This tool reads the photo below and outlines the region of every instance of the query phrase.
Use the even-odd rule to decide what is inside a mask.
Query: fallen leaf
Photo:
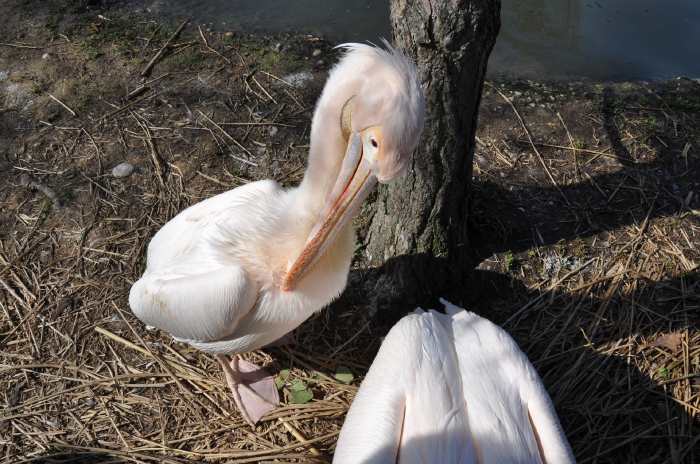
[[[290,370],[288,369],[282,369],[275,378],[275,382],[277,389],[281,389],[285,384],[290,374]]]
[[[304,404],[310,401],[313,397],[312,392],[307,389],[301,390],[292,390],[290,393],[290,402],[294,404]]]
[[[290,386],[290,390],[293,391],[302,391],[307,389],[307,387],[306,383],[301,380],[297,379],[296,379],[294,380],[293,380]]]
[[[344,384],[350,384],[354,378],[354,376],[350,369],[344,366],[339,366],[334,376],[335,379]]]
[[[666,348],[674,352],[679,350],[681,346],[682,342],[682,333],[678,332],[672,332],[672,333],[661,335],[651,344],[653,346]]]

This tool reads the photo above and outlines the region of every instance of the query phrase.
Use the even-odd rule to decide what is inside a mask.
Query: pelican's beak
[[[351,133],[349,139],[347,149],[339,175],[327,204],[319,220],[312,230],[304,248],[296,260],[291,264],[283,280],[282,289],[287,292],[294,289],[299,281],[324,253],[333,242],[338,234],[360,209],[362,203],[376,185],[377,179],[371,169],[371,162],[363,154],[363,138],[362,133]]]

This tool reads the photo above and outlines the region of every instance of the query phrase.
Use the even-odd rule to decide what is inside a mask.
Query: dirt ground
[[[145,246],[160,226],[188,205],[253,180],[271,178],[291,186],[303,176],[312,108],[336,55],[327,42],[308,35],[256,36],[210,31],[190,23],[163,49],[180,24],[115,8],[99,9],[101,2],[9,0],[0,4],[0,199],[0,455],[4,462],[168,462],[328,462],[347,409],[389,325],[350,292],[295,331],[295,343],[247,355],[277,373],[284,404],[251,430],[234,410],[215,359],[146,328],[129,313],[128,288],[143,271]],[[657,83],[549,83],[505,80],[487,82],[482,102],[474,165],[473,240],[478,263],[472,283],[474,298],[462,304],[504,326],[514,336],[542,375],[580,463],[688,463],[700,461],[698,423],[700,408],[700,84],[686,79]],[[353,271],[353,279],[362,277],[361,258]],[[147,65],[162,49],[166,51],[146,73]]]

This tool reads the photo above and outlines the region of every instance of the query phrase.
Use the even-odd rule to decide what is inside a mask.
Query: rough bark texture
[[[365,237],[365,255],[371,265],[381,266],[372,289],[379,305],[407,305],[432,301],[436,295],[450,295],[457,298],[466,285],[473,263],[468,234],[468,216],[470,208],[470,185],[476,121],[487,61],[499,29],[500,0],[392,0],[391,5],[391,18],[396,45],[416,61],[426,97],[427,111],[426,127],[407,177],[379,189]]]

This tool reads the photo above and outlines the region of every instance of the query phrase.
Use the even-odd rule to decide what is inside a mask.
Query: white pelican
[[[204,351],[215,354],[222,367],[236,403],[245,420],[252,425],[280,402],[272,377],[235,355],[262,347],[276,341],[335,299],[345,288],[355,242],[351,220],[377,182],[388,182],[405,170],[423,128],[424,99],[414,64],[386,43],[386,49],[360,44],[344,44],[345,55],[331,72],[312,119],[308,167],[300,185],[287,191],[271,179],[250,183],[191,206],[164,225],[152,239],[147,251],[147,269],[130,290],[129,303],[133,313],[146,324],[168,331],[174,337]]]
[[[489,321],[441,299],[447,314],[417,309],[415,313],[405,317],[394,326],[385,339],[349,410],[336,446],[333,464],[441,463],[448,464],[575,463],[572,452],[547,393],[537,373],[525,355],[505,331]]]

